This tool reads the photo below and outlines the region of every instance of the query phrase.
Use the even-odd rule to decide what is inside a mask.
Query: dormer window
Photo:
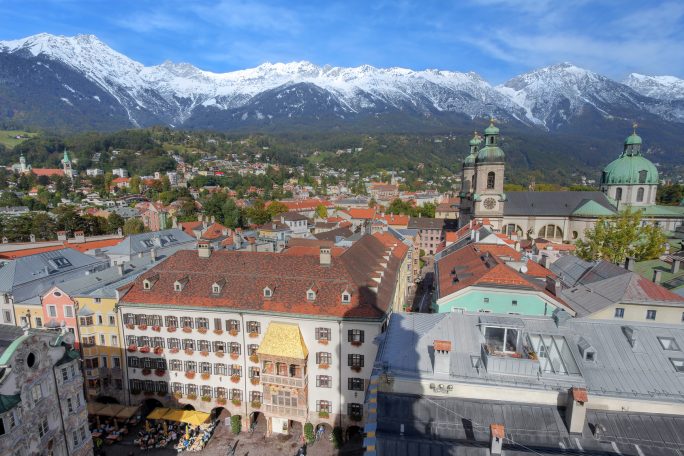
[[[154,284],[158,281],[159,277],[158,273],[143,280],[143,289],[146,290],[150,290]]]
[[[342,293],[342,303],[350,303],[351,301],[351,296],[349,292],[346,291]]]
[[[212,294],[216,294],[214,295],[220,294],[225,284],[225,279],[220,279],[212,284]]]
[[[268,287],[265,287],[263,290],[263,296],[266,298],[271,298],[273,293],[272,289]]]
[[[178,292],[182,291],[187,283],[188,283],[189,279],[187,276],[184,277],[174,282],[174,291]]]
[[[314,290],[310,289],[307,292],[307,300],[310,301],[314,301],[316,298],[316,293]]]

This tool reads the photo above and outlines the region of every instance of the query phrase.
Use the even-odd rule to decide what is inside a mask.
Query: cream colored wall
[[[684,306],[678,307],[651,305],[631,304],[620,303],[606,308],[585,318],[597,320],[612,320],[642,322],[650,322],[674,324],[679,324],[683,322]],[[646,320],[646,314],[647,310],[656,310],[656,320]],[[615,308],[625,308],[624,318],[615,318]]]

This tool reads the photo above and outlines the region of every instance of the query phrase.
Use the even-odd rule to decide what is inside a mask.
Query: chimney
[[[178,224],[177,217],[173,216],[172,219],[172,228],[178,228]]]
[[[477,244],[480,240],[480,232],[481,231],[477,230],[475,232],[475,241]]]
[[[569,433],[574,434],[581,434],[584,428],[586,421],[586,413],[587,409],[586,404],[588,401],[588,394],[586,388],[572,387],[568,395],[568,400],[566,410],[566,420]]]
[[[234,230],[233,234],[232,239],[233,237],[233,245],[234,245],[236,249],[240,249],[241,245],[241,238],[238,232]]]
[[[660,284],[661,280],[662,271],[658,269],[653,269],[653,277],[652,281],[657,284]]]
[[[558,279],[551,276],[546,276],[546,290],[553,294],[555,296],[556,296],[561,292],[562,288],[560,281]]]
[[[153,247],[150,251],[150,257],[152,262],[156,261],[157,257],[156,253],[156,249],[154,248]]]
[[[35,244],[36,240],[35,234],[30,234],[30,242]]]
[[[84,243],[85,241],[85,235],[83,231],[78,231],[74,232],[74,242],[80,243]]]
[[[635,258],[633,257],[626,257],[624,265],[625,269],[629,271],[633,271],[635,260]]]
[[[542,266],[546,268],[548,268],[548,255],[541,255],[539,263]]]
[[[436,340],[433,342],[434,354],[434,374],[444,374],[448,375],[450,372],[450,354],[452,346],[450,341],[440,340]]]
[[[638,330],[630,326],[623,326],[622,329],[623,333],[627,339],[632,349],[636,349],[638,341]]]
[[[58,231],[57,234],[57,240],[60,241],[66,241],[67,239],[67,235],[66,231]]]
[[[199,242],[198,243],[198,256],[201,258],[209,258],[211,255],[211,250],[210,243],[205,241],[201,241]]]
[[[124,274],[124,264],[122,263],[116,265],[117,267],[118,274],[119,276],[123,276]]]
[[[671,267],[671,272],[672,274],[676,274],[679,270],[681,261],[678,259],[673,259]]]
[[[117,235],[119,236],[123,236],[123,231],[122,227],[119,227],[117,230]]]
[[[319,257],[320,265],[323,266],[327,266],[331,265],[331,248],[329,247],[325,247],[321,246],[319,252]]]
[[[503,442],[505,435],[505,428],[503,424],[493,423],[490,426],[490,455],[502,455],[502,450]]]

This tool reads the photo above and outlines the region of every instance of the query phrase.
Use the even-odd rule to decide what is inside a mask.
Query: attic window
[[[143,289],[148,290],[150,289],[152,284],[151,283],[149,280],[145,279],[143,282]]]
[[[684,373],[684,359],[682,359],[670,358],[670,361],[677,372]]]
[[[346,291],[342,293],[342,303],[350,303],[351,299],[351,295],[347,292]]]
[[[316,295],[315,291],[314,291],[310,289],[310,290],[307,291],[307,300],[312,301],[313,301],[316,299]]]
[[[221,291],[221,286],[215,283],[212,286],[212,293],[215,294],[219,294]]]
[[[269,298],[272,297],[273,292],[272,292],[271,288],[267,287],[266,286],[263,290],[263,294],[265,298]]]
[[[178,292],[183,290],[183,285],[179,282],[178,281],[174,283],[174,290]]]
[[[50,260],[53,266],[59,269],[68,268],[66,267],[72,266],[72,265],[69,260],[63,257],[58,257]]]
[[[658,340],[663,349],[663,350],[670,351],[680,351],[680,348],[674,338],[670,337],[657,337]]]

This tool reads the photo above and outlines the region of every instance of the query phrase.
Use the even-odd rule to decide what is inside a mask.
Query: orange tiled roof
[[[245,310],[257,310],[276,313],[320,315],[342,318],[383,318],[390,306],[402,260],[409,249],[401,242],[394,247],[380,285],[371,279],[373,273],[381,268],[387,248],[385,240],[375,235],[366,235],[338,256],[334,256],[330,265],[320,265],[319,253],[298,255],[260,252],[251,252],[220,250],[212,253],[210,258],[199,258],[197,251],[179,251],[141,276],[130,285],[121,289],[123,305],[138,304],[157,306],[202,307],[223,307]],[[211,292],[213,282],[224,278],[228,284],[218,296]],[[143,290],[143,279],[155,275],[159,277],[150,290]],[[182,291],[176,292],[172,284],[181,277],[187,277],[188,281]],[[318,289],[316,301],[307,301],[306,292],[312,285]],[[347,304],[340,302],[344,290],[351,292],[351,302]],[[271,298],[263,298],[263,288],[272,286],[273,294]],[[370,287],[377,287],[376,293]]]
[[[61,245],[47,246],[20,250],[10,251],[0,253],[0,258],[5,259],[14,259],[36,254],[48,252],[56,250],[62,249],[65,247]]]
[[[63,169],[55,168],[32,168],[31,171],[34,174],[38,176],[44,176],[61,175],[65,174]]]
[[[404,226],[408,225],[409,219],[409,215],[395,214],[386,214],[378,217],[386,221],[389,226]]]
[[[210,225],[202,235],[202,239],[207,240],[211,240],[216,239],[220,237],[226,236],[231,234],[232,232],[230,229],[217,222]],[[227,234],[223,235],[224,229]]]
[[[373,208],[352,208],[346,211],[353,219],[359,219],[370,220],[375,218],[376,214],[376,210]]]
[[[111,239],[92,241],[80,243],[75,243],[67,241],[64,245],[68,247],[78,251],[83,252],[94,249],[114,246],[122,242],[124,238],[114,238]]]

